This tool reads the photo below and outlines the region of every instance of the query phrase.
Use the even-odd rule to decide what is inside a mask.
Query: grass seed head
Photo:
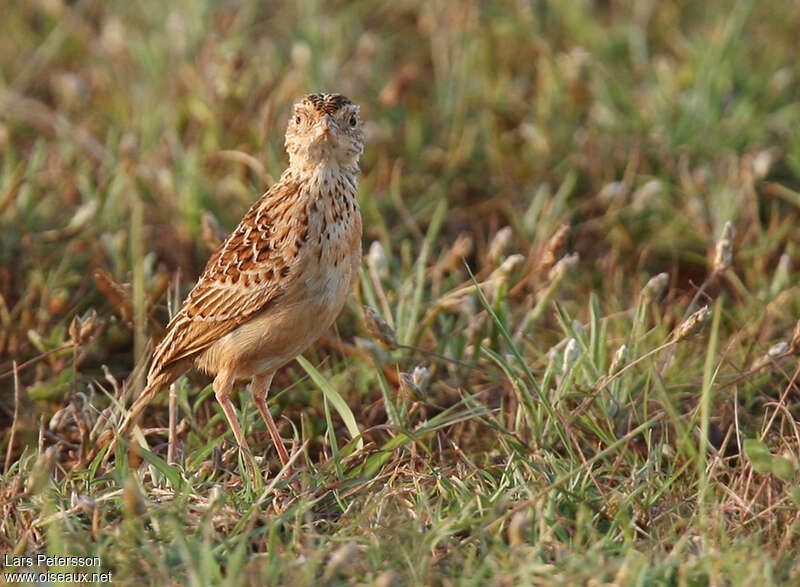
[[[676,328],[674,333],[673,342],[679,342],[698,332],[701,327],[710,319],[712,312],[708,306],[704,306],[691,315]]]
[[[755,179],[758,180],[765,178],[768,174],[775,160],[773,153],[769,150],[761,150],[752,160],[752,171]]]
[[[513,232],[510,226],[505,226],[496,232],[489,245],[488,256],[490,262],[495,262],[504,254],[511,242],[513,234]]]
[[[581,354],[578,342],[575,338],[570,338],[567,343],[563,354],[562,369],[562,373],[567,373],[577,361]]]
[[[466,257],[470,255],[474,246],[474,242],[472,237],[469,233],[463,232],[458,235],[453,243],[447,251],[443,254],[441,260],[433,267],[433,272],[440,275],[446,272],[456,271],[463,268]]]
[[[422,392],[426,390],[429,384],[431,375],[429,370],[426,365],[420,365],[415,367],[412,373],[412,380],[415,386]]]
[[[565,255],[556,263],[548,273],[548,277],[551,282],[564,276],[569,271],[577,267],[580,257],[577,252]]]
[[[496,286],[500,286],[507,283],[515,267],[524,261],[524,257],[519,254],[514,254],[506,258],[500,266],[490,274],[488,280]]]
[[[651,278],[648,281],[643,288],[641,294],[644,299],[648,302],[654,302],[659,300],[664,294],[669,282],[669,274],[665,272],[662,272]]]
[[[771,363],[775,360],[781,358],[789,353],[791,349],[790,343],[783,341],[771,345],[766,353],[754,360],[754,361],[750,368],[752,370],[757,370]]]
[[[782,341],[772,345],[769,349],[767,353],[769,357],[774,358],[782,356],[789,352],[790,347],[789,344],[784,341]]]
[[[733,258],[733,239],[735,235],[735,226],[728,220],[724,226],[721,237],[716,245],[713,267],[714,272],[721,272],[731,267]]]
[[[540,270],[545,271],[551,268],[558,260],[558,254],[565,244],[569,233],[570,227],[566,224],[562,224],[550,238],[547,243],[541,258],[539,266]]]
[[[366,305],[364,309],[365,322],[367,329],[374,339],[382,345],[391,350],[396,349],[397,345],[396,336],[393,328],[380,316],[376,310]]]
[[[375,273],[379,278],[385,278],[388,274],[388,262],[384,247],[379,241],[373,241],[370,246],[366,259],[367,264]]]
[[[792,286],[793,282],[791,278],[792,268],[791,256],[785,252],[780,255],[770,287],[770,295],[774,297],[775,296],[786,288]]]
[[[627,359],[628,349],[627,344],[622,344],[615,352],[612,358],[608,371],[609,375],[616,373],[625,363]]]
[[[84,345],[95,331],[99,323],[96,310],[92,308],[85,313],[82,317],[75,316],[69,326],[69,335],[72,343],[75,347]]]

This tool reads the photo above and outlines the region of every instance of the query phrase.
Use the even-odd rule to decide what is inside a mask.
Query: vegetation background
[[[800,511],[798,410],[800,215],[800,3],[776,0],[694,1],[317,2],[36,0],[3,2],[0,24],[0,450],[0,553],[97,555],[119,583],[264,584],[797,584]],[[333,331],[276,377],[271,407],[298,457],[300,490],[278,479],[279,465],[263,425],[243,385],[237,403],[265,479],[246,477],[207,380],[194,376],[177,384],[177,441],[167,442],[167,393],[150,407],[140,438],[150,449],[120,451],[108,466],[86,456],[104,425],[99,412],[118,418],[133,386],[128,376],[218,242],[286,166],[282,135],[293,102],[308,91],[340,91],[362,105],[368,139],[361,184],[365,261],[360,283]],[[351,440],[352,416],[363,434],[363,449]]]

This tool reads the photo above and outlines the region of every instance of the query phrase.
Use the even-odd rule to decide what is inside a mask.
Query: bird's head
[[[286,131],[285,143],[292,167],[313,168],[323,165],[350,168],[356,167],[364,146],[364,135],[359,114],[360,107],[340,94],[319,93],[307,95],[295,105]]]

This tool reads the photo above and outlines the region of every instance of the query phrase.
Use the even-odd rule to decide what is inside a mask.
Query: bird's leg
[[[216,376],[213,383],[213,387],[216,398],[220,405],[232,430],[240,449],[244,452],[245,458],[250,468],[254,478],[258,473],[248,444],[246,440],[234,411],[230,397],[231,392],[233,388],[234,378],[227,372],[221,371]]]
[[[276,425],[269,411],[266,400],[274,373],[273,371],[254,376],[252,383],[252,391],[255,402],[266,424],[271,437],[281,460],[282,466],[286,466],[290,458],[287,450],[280,436]],[[288,469],[287,473],[292,473],[291,469]]]

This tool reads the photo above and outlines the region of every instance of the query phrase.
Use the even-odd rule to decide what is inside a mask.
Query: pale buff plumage
[[[362,225],[357,199],[358,160],[363,150],[363,135],[358,106],[339,94],[311,94],[296,105],[285,135],[290,164],[279,180],[250,209],[239,224],[213,256],[177,314],[171,320],[164,338],[155,350],[144,391],[129,410],[117,433],[124,436],[155,393],[193,366],[214,376],[213,389],[240,447],[250,451],[231,405],[230,396],[235,380],[253,376],[252,393],[284,465],[290,460],[265,402],[274,371],[297,356],[331,325],[343,306],[360,265]]]

